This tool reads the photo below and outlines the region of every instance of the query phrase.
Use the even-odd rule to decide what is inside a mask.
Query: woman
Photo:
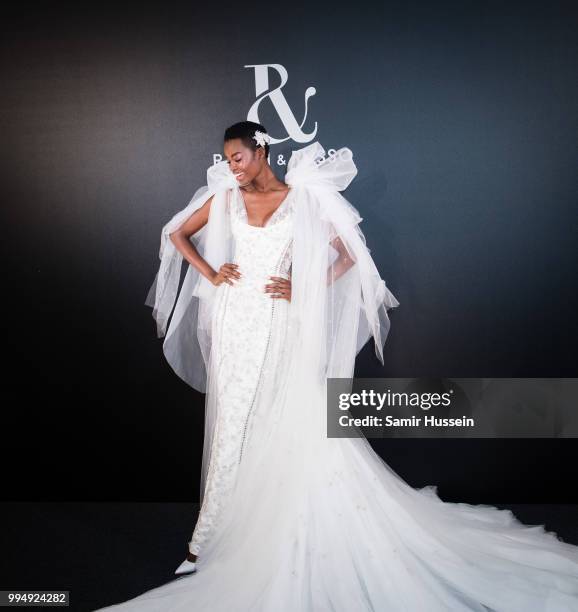
[[[383,345],[389,332],[388,310],[399,305],[379,275],[359,227],[360,214],[341,194],[358,172],[347,147],[328,157],[317,141],[292,153],[284,183],[276,178],[267,161],[269,137],[261,124],[242,122],[225,131],[225,160],[208,169],[207,184],[162,230],[160,270],[146,302],[153,307],[166,358],[177,373],[193,387],[207,393],[200,514],[178,574],[190,574],[109,609],[136,610],[284,611],[365,610],[411,611],[486,610],[510,612],[578,610],[578,547],[570,546],[540,526],[523,526],[508,509],[441,502],[434,485],[414,490],[384,463],[364,438],[327,438],[326,395],[328,377],[352,378],[356,354],[373,335],[377,355],[383,363]],[[191,263],[177,299],[181,259]]]

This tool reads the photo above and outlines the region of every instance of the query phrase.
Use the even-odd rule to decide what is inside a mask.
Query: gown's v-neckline
[[[260,226],[254,225],[249,222],[249,216],[248,211],[241,187],[239,185],[238,189],[241,199],[241,203],[246,221],[245,222],[247,226],[259,229],[263,229],[267,228],[272,220],[277,214],[282,207],[283,207],[290,196],[292,191],[292,187],[290,185],[286,195],[281,202],[266,221],[264,225]]]

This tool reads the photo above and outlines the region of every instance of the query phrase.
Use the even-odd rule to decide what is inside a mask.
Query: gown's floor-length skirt
[[[126,602],[100,609],[145,612],[326,612],[578,612],[578,547],[565,543],[542,525],[524,525],[509,511],[486,505],[442,502],[434,485],[414,490],[375,453],[366,438],[323,438],[307,456],[305,463],[286,461],[287,450],[272,443],[267,452],[268,460],[279,464],[279,482],[260,479],[259,473],[240,479],[242,433],[248,414],[246,410],[223,431],[224,448],[229,449],[214,466],[235,466],[233,477],[211,480],[214,491],[208,494],[206,516],[199,519],[192,541],[200,552],[197,572],[153,589]],[[324,389],[312,390],[312,405],[324,402]],[[238,371],[246,373],[257,366],[249,361]],[[239,392],[245,400],[256,390],[248,388]],[[278,517],[262,508],[272,508],[277,500]],[[265,351],[269,331],[260,340]],[[239,399],[239,407],[251,404]],[[287,476],[300,471],[294,480]]]
[[[245,273],[241,284],[222,287],[216,305],[214,336],[214,382],[219,404],[203,505],[189,548],[199,555],[196,574],[173,580],[125,602],[100,609],[128,612],[547,612],[578,612],[578,547],[566,543],[540,525],[524,525],[509,511],[490,506],[442,502],[434,485],[414,490],[379,457],[365,438],[326,438],[326,385],[310,383],[303,375],[305,390],[281,384],[292,335],[288,303],[261,292],[269,274],[284,275],[290,225],[284,221],[263,229],[235,223],[237,259]],[[276,417],[283,426],[271,435]]]
[[[325,446],[305,495],[293,504],[294,523],[274,532],[262,533],[262,537],[278,542],[281,548],[274,562],[259,556],[261,546],[253,537],[259,527],[247,523],[247,545],[229,550],[229,554],[213,563],[201,564],[195,574],[169,582],[128,601],[102,609],[145,612],[226,611],[298,612],[353,611],[391,612],[494,612],[578,612],[578,548],[563,542],[541,525],[525,526],[510,511],[482,505],[442,502],[433,485],[417,490],[404,483],[371,448],[365,439],[330,439]]]

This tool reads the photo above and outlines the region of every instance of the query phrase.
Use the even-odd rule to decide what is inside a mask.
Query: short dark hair
[[[258,123],[250,121],[242,121],[232,125],[225,130],[224,137],[224,142],[237,138],[241,139],[245,146],[255,151],[259,145],[253,137],[256,130],[267,133],[266,127]],[[270,145],[266,142],[264,147],[265,153],[265,157],[268,157]]]

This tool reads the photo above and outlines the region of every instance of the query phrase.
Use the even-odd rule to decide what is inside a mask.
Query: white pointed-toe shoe
[[[188,574],[196,572],[196,562],[192,562],[187,559],[185,559],[178,567],[175,572],[176,575]]]

